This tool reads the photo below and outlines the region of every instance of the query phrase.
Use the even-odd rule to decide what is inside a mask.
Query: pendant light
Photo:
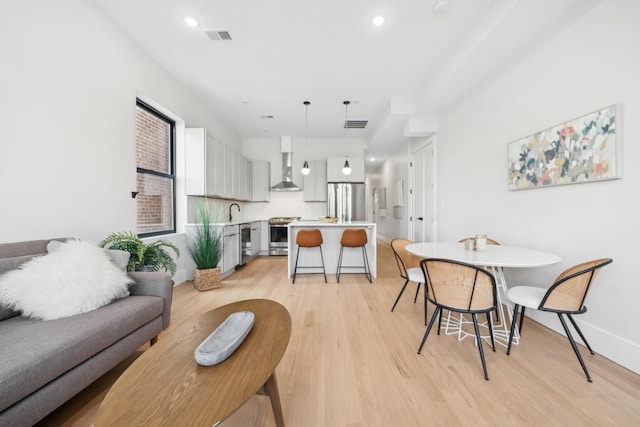
[[[311,103],[308,101],[304,101],[303,103],[305,106],[305,160],[301,171],[303,175],[308,175],[310,172],[310,170],[307,158],[308,152],[308,107]]]
[[[348,160],[349,142],[347,137],[347,152],[345,158],[345,162],[344,166],[342,170],[343,174],[347,176],[351,174],[352,170],[349,164]],[[350,103],[349,99],[342,102],[345,106],[345,123],[344,127],[348,130],[348,107]]]

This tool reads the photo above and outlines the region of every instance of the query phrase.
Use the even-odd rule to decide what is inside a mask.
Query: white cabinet
[[[327,161],[309,161],[310,171],[309,175],[304,175],[303,183],[304,189],[304,202],[327,202]]]
[[[213,187],[214,193],[212,194],[224,197],[225,193],[226,161],[225,156],[226,146],[220,143],[216,143],[214,146],[215,155],[213,163],[209,163],[209,165],[213,164],[213,169],[212,173],[214,177]]]
[[[261,221],[256,221],[251,223],[251,256],[255,256],[259,254],[261,247]]]
[[[185,191],[187,195],[221,195],[216,190],[218,182],[214,169],[209,166],[216,163],[218,151],[216,147],[221,145],[211,137],[207,135],[205,128],[187,128],[186,133],[185,160],[186,160],[185,183]]]
[[[234,152],[229,147],[225,146],[225,170],[224,193],[224,197],[231,198],[233,197],[233,158]]]
[[[327,182],[365,182],[365,175],[364,158],[358,157],[329,157],[327,165]],[[347,159],[352,170],[352,173],[348,176],[343,174],[342,170]]]
[[[240,185],[239,198],[242,200],[251,200],[251,189],[252,181],[251,162],[247,159],[241,156],[240,161],[240,173],[239,179]]]
[[[232,159],[231,190],[230,197],[236,199],[240,199],[241,193],[241,156],[233,151],[232,154]]]
[[[221,267],[223,276],[227,275],[233,272],[236,266],[240,264],[240,233],[238,225],[230,225],[224,227],[223,234],[223,254],[220,267]]]
[[[251,189],[252,195],[251,200],[255,202],[266,202],[270,201],[270,189],[271,185],[270,178],[271,173],[270,170],[270,163],[267,161],[251,161],[252,175],[252,184]]]
[[[264,253],[268,253],[269,239],[269,232],[270,234],[269,226],[267,221],[261,221],[261,228],[260,251]]]
[[[204,196],[211,196],[230,199],[243,200],[251,200],[251,189],[252,183],[250,161],[207,134],[205,128],[186,128],[186,142],[185,155],[186,159],[185,190],[187,195]]]

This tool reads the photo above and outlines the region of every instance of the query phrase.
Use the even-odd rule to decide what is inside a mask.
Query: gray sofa
[[[117,300],[94,311],[57,320],[43,321],[23,317],[18,313],[0,306],[0,426],[29,426],[36,423],[133,353],[146,342],[154,342],[160,332],[169,326],[173,283],[170,276],[163,272],[128,273],[136,282],[129,287],[131,295]],[[0,275],[15,268],[33,257],[46,254],[50,239],[24,242],[0,244]]]

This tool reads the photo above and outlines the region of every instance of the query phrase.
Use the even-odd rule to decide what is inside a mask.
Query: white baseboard
[[[183,268],[182,270],[178,270],[174,276],[172,278],[174,282],[174,286],[176,286],[188,280],[187,277],[186,272]]]
[[[640,375],[640,345],[632,342],[626,339],[615,335],[598,327],[580,320],[580,316],[574,316],[574,319],[582,331],[594,351],[598,354]],[[526,311],[526,316],[564,336],[565,333],[556,314],[549,313],[533,310]],[[569,327],[576,341],[582,343],[580,337],[573,330],[571,325]],[[524,339],[526,339],[526,329],[524,332]],[[567,340],[567,345],[569,348],[569,343]]]
[[[384,242],[388,244],[390,244],[393,239],[388,238],[384,236],[378,234],[376,237],[378,238],[376,239]]]

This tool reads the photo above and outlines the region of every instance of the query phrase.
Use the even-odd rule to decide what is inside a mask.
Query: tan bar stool
[[[365,229],[347,229],[343,231],[341,239],[341,245],[336,273],[337,281],[339,284],[341,269],[344,268],[364,268],[364,273],[371,284],[372,280],[368,260],[366,249],[366,245],[368,242],[367,234]],[[361,247],[362,249],[364,266],[342,266],[343,249],[346,247],[353,248]]]
[[[294,284],[298,269],[309,268],[322,268],[324,276],[325,283],[327,283],[326,273],[324,263],[322,248],[323,238],[320,229],[312,229],[306,230],[304,229],[297,232],[296,243],[298,247],[293,275],[293,282]],[[314,248],[319,247],[322,262],[322,266],[298,266],[298,259],[301,248]]]

